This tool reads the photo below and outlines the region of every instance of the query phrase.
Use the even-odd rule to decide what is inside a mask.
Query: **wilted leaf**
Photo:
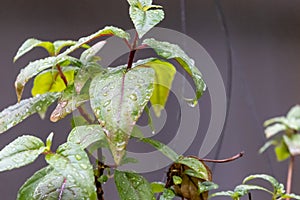
[[[136,200],[151,200],[154,198],[154,194],[152,192],[151,186],[149,182],[143,177],[140,175],[133,172],[127,172],[116,170],[115,171],[114,177],[116,186],[121,200],[129,200],[127,199]]]
[[[153,92],[154,72],[151,68],[141,68],[137,67],[132,69],[127,72],[123,70],[116,71],[112,73],[101,74],[97,76],[92,80],[90,88],[90,94],[91,106],[101,125],[103,126],[108,139],[111,150],[116,163],[119,164],[124,154],[126,146],[134,125],[139,118],[143,110],[150,98]]]
[[[58,98],[60,94],[58,93],[44,93],[46,94],[36,96],[28,99],[22,100],[22,101],[3,110],[0,114],[0,133],[2,133],[12,127],[16,125],[31,115],[42,110],[44,110],[49,106]]]
[[[178,161],[171,165],[168,171],[167,176],[168,178],[166,184],[166,188],[173,186],[176,195],[189,200],[208,200],[208,192],[204,191],[200,192],[204,188],[199,188],[202,182],[208,181],[212,181],[212,175],[210,170],[205,164],[194,158],[186,157],[182,158],[179,158]],[[175,184],[173,176],[179,176],[182,180],[181,184]],[[179,162],[181,159],[182,163]],[[201,168],[204,167],[204,169]],[[189,173],[192,172],[194,173]]]
[[[164,108],[169,95],[169,90],[171,89],[173,80],[176,72],[176,68],[170,63],[165,61],[162,61],[157,59],[147,63],[143,64],[145,65],[140,65],[143,66],[150,67],[155,70],[155,82],[153,94],[150,99],[152,106],[157,117],[160,117],[161,111]]]
[[[38,94],[43,94],[47,92],[60,92],[66,89],[66,86],[57,69],[50,69],[52,70],[47,70],[43,72],[36,76],[34,80],[34,84],[31,92],[32,92],[32,96],[36,96]],[[73,85],[74,81],[75,70],[78,70],[78,68],[72,67],[65,67],[61,70],[66,78],[68,85]]]
[[[73,128],[68,137],[68,142],[71,142],[79,145],[84,149],[88,147],[90,145],[98,141],[102,140],[106,140],[105,135],[101,126],[99,125],[87,125],[85,126],[78,126],[74,128]]]
[[[22,44],[14,58],[14,62],[20,58],[22,56],[31,50],[36,47],[42,47],[47,50],[50,55],[53,55],[54,53],[54,46],[51,42],[45,41],[41,41],[33,38],[29,38],[31,39],[28,39]]]
[[[56,153],[48,154],[46,156],[46,160],[48,164],[54,168],[54,170],[65,178],[66,178],[66,182],[74,185],[82,190],[81,197],[80,199],[96,199],[96,189],[94,183],[94,177],[93,168],[85,151],[80,147],[82,146],[72,143],[65,143],[57,149]]]
[[[141,38],[152,28],[164,19],[164,12],[161,8],[160,6],[152,6],[153,9],[149,10],[149,6],[130,6],[129,12],[130,16],[131,19],[134,24],[136,30],[138,34],[139,38]]]
[[[0,152],[0,172],[3,171],[9,170],[27,165],[33,162],[40,154],[44,152],[45,148],[44,144],[40,139],[33,136],[24,135],[16,139],[12,142],[3,148]]]
[[[158,41],[152,38],[153,39],[145,39],[143,43],[153,48],[158,55],[166,59],[175,59],[184,69],[192,78],[195,84],[196,88],[196,97],[193,99],[188,99],[189,105],[190,103],[193,107],[197,104],[197,100],[201,97],[203,93],[206,89],[206,85],[203,79],[202,80],[202,75],[201,73],[195,65],[195,63],[193,59],[189,58],[183,50],[177,45],[166,42],[164,42]]]

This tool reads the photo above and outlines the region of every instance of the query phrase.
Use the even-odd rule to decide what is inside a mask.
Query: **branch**
[[[244,152],[240,152],[240,153],[229,158],[219,160],[209,159],[199,158],[195,156],[187,156],[189,157],[197,159],[200,161],[206,162],[219,163],[224,163],[233,161],[240,158],[244,155]]]

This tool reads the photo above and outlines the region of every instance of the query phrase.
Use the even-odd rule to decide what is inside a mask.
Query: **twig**
[[[219,163],[224,163],[233,161],[243,156],[244,154],[244,152],[240,152],[240,153],[236,155],[229,158],[223,159],[222,160],[208,159],[199,158],[195,156],[187,156],[189,157],[197,159],[200,161],[206,162]]]
[[[79,106],[78,109],[78,110],[82,116],[89,124],[93,124],[94,121],[90,118],[90,117],[85,111],[82,107],[83,106]]]
[[[291,193],[292,185],[293,167],[294,169],[294,158],[296,158],[292,155],[291,154],[288,170],[287,182],[286,186],[287,190],[287,194],[290,194]],[[285,199],[288,200],[290,200],[290,198]]]
[[[62,79],[66,87],[68,86],[68,82],[65,76],[62,71],[61,66],[57,64],[56,66],[60,76]]]

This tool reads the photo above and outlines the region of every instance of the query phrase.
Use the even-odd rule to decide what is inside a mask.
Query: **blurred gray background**
[[[300,81],[300,1],[296,0],[254,0],[248,1],[229,0],[220,2],[228,25],[229,37],[232,48],[232,93],[227,125],[224,134],[224,138],[207,157],[216,158],[216,149],[220,146],[219,158],[229,157],[243,150],[247,153],[244,157],[234,162],[216,165],[213,172],[214,182],[220,185],[220,190],[232,189],[236,185],[247,175],[258,173],[269,173],[285,184],[287,166],[287,162],[277,163],[272,150],[262,155],[258,155],[258,150],[265,142],[262,125],[263,121],[271,117],[285,114],[290,107],[300,102],[300,95],[299,91]],[[38,48],[13,65],[12,59],[18,48],[25,39],[32,37],[46,40],[67,39],[77,39],[82,36],[92,33],[106,25],[112,24],[127,29],[131,29],[132,25],[128,16],[128,6],[125,0],[119,1],[83,0],[79,1],[63,0],[42,1],[38,0],[2,0],[0,8],[0,64],[1,68],[0,79],[0,110],[16,102],[14,87],[15,78],[21,67],[25,66],[29,60],[47,55]],[[186,34],[198,41],[205,48],[215,61],[223,77],[226,86],[228,86],[228,50],[226,46],[226,39],[220,23],[214,1],[186,0]],[[65,141],[70,128],[69,118],[54,124],[46,120],[40,120],[39,116],[35,115],[0,136],[0,148],[22,134],[32,134],[45,139],[51,131],[55,132],[54,147]],[[1,200],[11,200],[15,199],[19,187],[38,169],[45,165],[42,155],[34,164],[16,170],[0,173],[0,186]],[[154,2],[163,6],[167,16],[159,26],[183,32],[181,21],[181,0],[159,0]],[[300,159],[296,159],[294,177],[293,192],[300,194]],[[197,154],[201,143],[201,129],[198,137],[186,154]],[[150,181],[161,180],[167,169],[146,174]],[[119,199],[113,191],[113,184],[106,184],[106,199]],[[206,93],[200,103],[200,107],[209,105],[209,97]],[[265,194],[258,192],[252,195],[253,199],[268,199]],[[27,87],[24,97],[30,96],[31,81]]]

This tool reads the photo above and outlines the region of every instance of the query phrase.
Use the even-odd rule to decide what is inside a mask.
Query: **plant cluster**
[[[56,122],[62,119],[77,109],[80,113],[80,117],[73,117],[73,128],[68,135],[67,141],[55,150],[51,147],[54,134],[50,133],[45,142],[35,136],[23,135],[4,147],[0,152],[0,172],[31,164],[39,155],[43,155],[48,165],[35,173],[23,184],[18,193],[17,200],[56,199],[62,200],[73,199],[81,199],[100,200],[104,199],[102,184],[113,178],[121,200],[148,200],[157,199],[164,200],[172,199],[177,196],[183,199],[198,200],[204,200],[209,198],[208,191],[219,187],[212,180],[212,172],[204,162],[227,162],[239,158],[242,154],[231,158],[219,161],[180,155],[159,141],[144,137],[142,132],[137,128],[136,123],[144,111],[148,113],[149,125],[152,126],[148,107],[151,103],[156,117],[160,116],[162,108],[165,106],[177,67],[182,67],[191,77],[194,82],[196,97],[192,99],[185,99],[189,105],[196,105],[206,88],[202,75],[191,58],[178,45],[150,38],[143,39],[144,35],[164,18],[164,13],[161,6],[152,5],[152,0],[128,0],[129,6],[129,14],[137,33],[133,38],[125,31],[116,27],[108,26],[88,36],[83,37],[76,41],[71,40],[45,41],[31,38],[25,41],[14,58],[15,62],[22,56],[37,47],[41,47],[47,51],[49,56],[29,63],[21,70],[16,79],[15,86],[18,103],[3,110],[0,114],[0,134],[21,122],[32,114],[37,113],[44,119],[49,106],[56,102],[56,108],[51,112],[50,121]],[[160,151],[173,162],[168,171],[166,183],[157,182],[149,183],[142,175],[132,171],[123,171],[118,168],[129,162],[137,162],[134,158],[126,157],[126,146],[131,139],[147,143]],[[242,185],[236,187],[234,191],[221,192],[211,195],[211,197],[223,195],[231,197],[236,200],[254,190],[263,190],[271,194],[273,199],[293,198],[300,199],[298,195],[286,194],[282,185],[273,178],[266,175],[254,175],[246,178]],[[105,68],[99,65],[97,54],[107,42],[104,40],[95,43],[96,39],[114,36],[129,47],[128,63],[120,66]],[[292,112],[286,118],[274,119],[266,124],[278,123],[266,130],[267,135],[271,136],[279,131],[286,130],[287,134],[281,138],[276,148],[284,149],[279,145],[287,147],[290,156],[297,155],[294,151],[294,130],[299,131],[299,126],[295,129],[293,119],[296,113]],[[111,165],[106,163],[104,158],[100,157],[93,163],[91,153],[102,148],[109,148],[115,163]],[[261,178],[270,182],[274,188],[273,192],[259,186],[243,184],[255,178]],[[158,56],[135,61],[135,53],[145,48],[152,48]],[[21,99],[25,84],[33,78],[32,97],[27,99]],[[82,48],[81,56],[77,57],[71,55],[74,51]],[[169,60],[176,60],[179,65],[175,67]],[[87,106],[91,107],[93,114],[87,113]],[[286,154],[279,158],[287,158]],[[89,44],[94,41],[93,45]]]

